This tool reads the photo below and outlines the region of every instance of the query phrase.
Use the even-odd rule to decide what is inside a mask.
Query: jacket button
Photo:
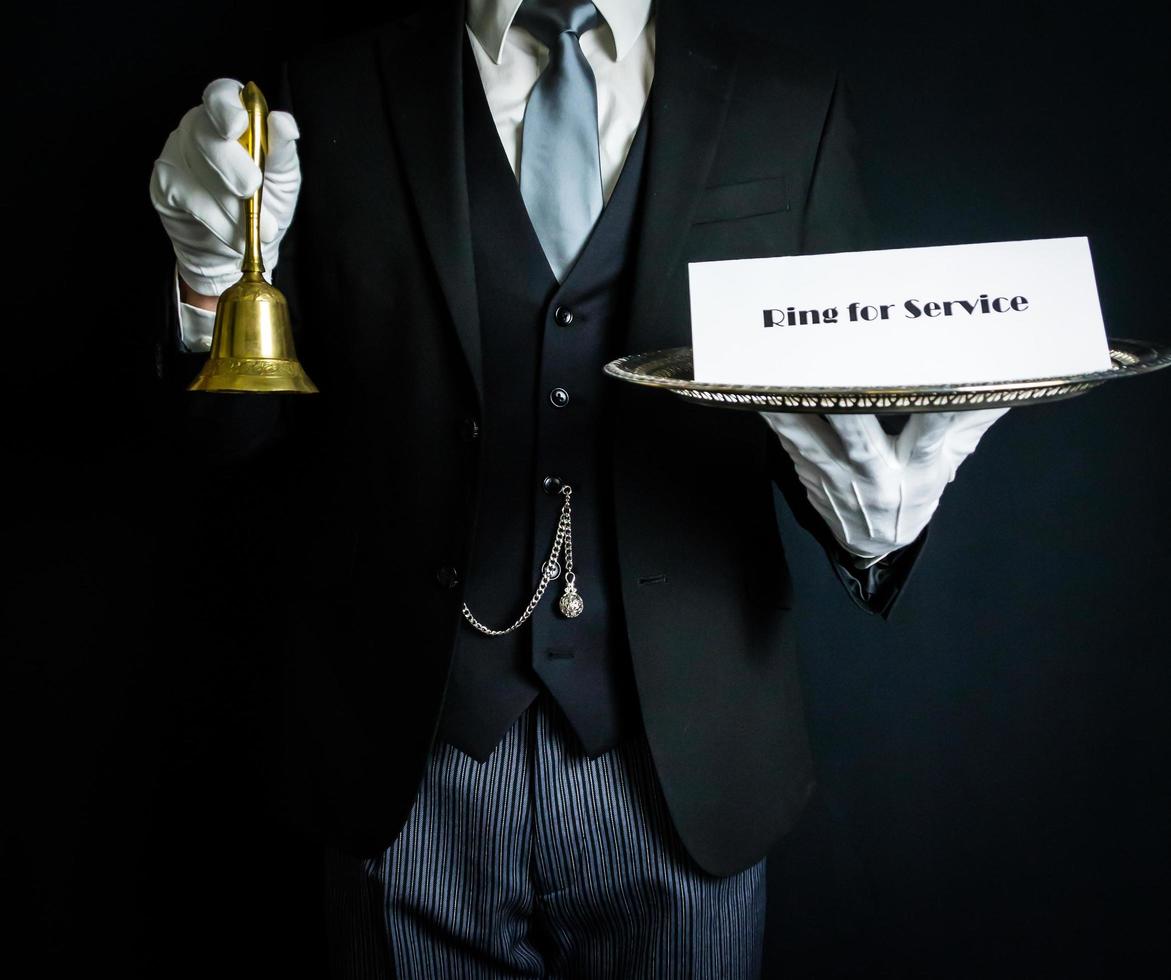
[[[549,495],[556,495],[560,490],[562,486],[562,482],[557,476],[546,476],[542,483],[544,492]]]
[[[559,408],[565,407],[569,402],[569,394],[565,388],[557,387],[550,391],[549,395],[549,399],[552,405]]]
[[[568,326],[572,324],[574,320],[574,315],[570,309],[559,305],[554,312],[555,321],[562,326]]]
[[[478,421],[472,416],[465,417],[461,424],[461,435],[464,440],[470,442],[478,438],[480,429]]]
[[[453,588],[458,585],[460,580],[457,569],[451,566],[441,566],[436,573],[436,579],[439,584],[446,588]]]

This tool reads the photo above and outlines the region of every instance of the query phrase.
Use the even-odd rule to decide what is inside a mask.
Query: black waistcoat
[[[566,577],[553,580],[527,623],[504,636],[485,636],[465,621],[460,624],[437,735],[482,762],[544,684],[566,714],[587,755],[594,758],[632,733],[640,722],[621,601],[613,529],[610,469],[613,382],[602,374],[602,365],[622,352],[615,348],[628,309],[648,119],[645,112],[618,180],[578,260],[560,286],[547,263],[493,122],[473,54],[464,38],[464,103],[467,173],[484,372],[479,488],[464,598],[473,616],[492,629],[512,625],[532,597],[553,540],[564,498],[556,484],[570,483],[575,584],[585,603],[582,615],[568,620],[557,610]]]

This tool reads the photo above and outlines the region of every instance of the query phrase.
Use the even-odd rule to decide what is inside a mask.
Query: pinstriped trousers
[[[437,739],[416,799],[400,835],[384,853],[369,859],[327,846],[325,876],[331,975],[332,980],[439,980],[443,978],[719,978],[759,978],[765,911],[765,860],[728,877],[712,876],[696,865],[678,838],[661,793],[644,731],[590,761],[556,702],[543,688],[483,764]]]

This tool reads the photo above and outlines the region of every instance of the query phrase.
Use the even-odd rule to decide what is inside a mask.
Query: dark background
[[[44,6],[23,11],[9,38],[19,54],[6,92],[3,215],[9,238],[5,452],[9,487],[4,704],[5,959],[32,953],[45,977],[103,964],[123,975],[322,975],[315,854],[280,823],[261,774],[271,756],[275,697],[264,681],[265,631],[231,600],[235,558],[216,544],[238,516],[205,514],[196,479],[177,471],[166,394],[154,380],[161,324],[156,289],[174,257],[147,194],[151,168],[169,132],[214,77],[251,78],[275,94],[280,59],[317,40],[381,21],[409,3],[382,4],[376,16],[343,1],[304,17],[257,8],[269,20],[248,22],[237,4],[210,2],[130,14],[128,8]],[[800,603],[799,622],[820,788],[800,825],[770,858],[768,976],[1129,975],[1149,956],[1167,961],[1168,666],[1164,629],[1168,527],[1168,376],[1103,387],[1072,401],[1017,410],[996,424],[947,490],[910,586],[887,624],[852,607],[815,544],[780,510]],[[869,192],[886,247],[1088,235],[1109,334],[1171,341],[1166,313],[1168,250],[1167,13],[1116,6],[1089,16],[1060,5],[907,3],[892,5],[725,5],[779,40],[829,50],[851,77]],[[191,562],[163,563],[160,541],[189,541]]]

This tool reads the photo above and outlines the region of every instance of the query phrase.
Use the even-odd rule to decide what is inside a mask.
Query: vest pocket
[[[700,194],[691,224],[698,224],[731,220],[782,211],[791,210],[787,175],[705,187]]]

